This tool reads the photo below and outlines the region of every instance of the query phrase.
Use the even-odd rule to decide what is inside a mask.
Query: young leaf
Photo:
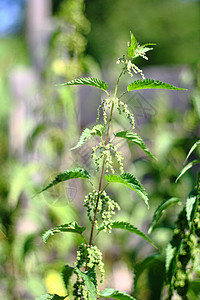
[[[46,295],[42,295],[34,299],[37,300],[63,300],[68,296],[65,296],[63,297],[56,294],[44,294]]]
[[[112,288],[108,288],[100,292],[100,298],[109,298],[121,300],[136,300],[136,299],[129,295],[124,292],[122,292]]]
[[[130,44],[127,49],[127,53],[130,57],[134,57],[135,55],[135,51],[137,47],[137,43],[136,39],[132,33],[130,33],[131,35],[131,40]]]
[[[78,225],[76,221],[70,223],[61,225],[47,231],[43,234],[42,239],[45,244],[47,240],[50,236],[55,234],[56,233],[65,232],[69,232],[82,234],[85,230],[86,228]]]
[[[75,147],[71,148],[71,150],[73,150],[79,148],[81,146],[89,139],[94,135],[102,136],[105,131],[106,127],[105,126],[101,124],[96,124],[98,125],[95,125],[92,129],[86,128],[82,133],[79,141]]]
[[[136,133],[133,132],[129,130],[130,131],[123,131],[115,133],[113,134],[117,137],[119,137],[127,139],[127,140],[132,142],[138,145],[149,157],[154,158],[155,158],[151,153],[141,137]]]
[[[55,185],[61,182],[66,181],[70,179],[81,178],[89,179],[90,177],[89,173],[84,169],[82,168],[77,168],[73,169],[67,170],[66,171],[57,175],[53,181],[40,191],[36,194],[42,193],[41,192],[45,191]]]
[[[149,234],[153,231],[152,230],[162,215],[165,210],[170,206],[177,203],[180,203],[180,199],[176,198],[177,197],[173,197],[169,199],[164,201],[159,205],[154,214],[152,223],[148,231],[148,235]]]
[[[179,175],[176,180],[176,182],[179,180],[182,175],[186,173],[189,169],[195,165],[200,163],[200,160],[193,160],[193,161],[189,163],[184,167]]]
[[[186,214],[189,225],[191,223],[195,215],[196,207],[198,203],[198,197],[197,199],[196,195],[192,194],[187,198],[186,205]]]
[[[90,294],[90,295],[89,299],[93,300],[97,300],[96,299],[97,292],[95,286],[92,281],[90,277],[81,271],[77,268],[75,268],[75,272],[79,274],[83,279],[85,283]]]
[[[104,178],[110,183],[112,182],[119,183],[123,184],[133,190],[141,196],[149,209],[148,200],[147,194],[144,188],[141,184],[132,174],[128,173],[123,173],[123,174],[119,176],[115,175],[105,175]]]
[[[119,221],[112,221],[114,222],[109,222],[105,225],[110,225],[111,228],[114,228],[123,229],[138,235],[139,236],[143,238],[150,243],[156,248],[158,247],[142,232],[133,225],[127,222]],[[104,225],[103,223],[98,229],[98,231],[99,231],[103,230],[105,226]]]
[[[157,80],[157,81],[149,79],[145,79],[143,80],[137,80],[127,86],[127,90],[129,91],[141,89],[161,89],[178,90],[187,90],[187,89],[176,87],[173,86],[173,85],[161,82]]]
[[[191,148],[187,155],[187,156],[184,163],[185,163],[191,154],[196,148],[200,143],[200,140],[198,140]]]
[[[74,268],[67,265],[65,265],[62,270],[62,275],[63,279],[66,289],[68,288],[68,284],[71,277],[74,271]]]
[[[103,81],[96,78],[84,77],[83,78],[75,79],[70,81],[66,83],[61,84],[57,84],[56,86],[60,86],[75,85],[87,85],[95,87],[103,90],[106,91],[108,87],[107,83]]]

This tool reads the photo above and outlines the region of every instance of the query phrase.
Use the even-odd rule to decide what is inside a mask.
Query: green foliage
[[[101,137],[105,131],[106,129],[106,127],[101,124],[98,124],[96,125],[91,129],[86,128],[81,135],[80,139],[76,146],[70,149],[73,150],[74,150],[82,146],[86,141],[92,137],[92,136],[97,135]]]
[[[82,168],[74,168],[76,169],[71,169],[57,175],[53,181],[45,187],[39,192],[37,193],[41,193],[61,182],[63,182],[72,179],[78,178],[89,179],[90,177],[89,173],[84,169]]]
[[[120,183],[126,186],[131,189],[137,193],[142,197],[145,202],[147,206],[148,207],[149,207],[148,202],[148,197],[146,192],[144,188],[138,180],[132,174],[128,173],[124,173],[120,176],[114,175],[108,175],[104,176],[108,183]]]
[[[176,87],[173,86],[173,85],[154,80],[149,79],[146,79],[142,80],[137,80],[133,82],[127,86],[127,91],[130,91],[142,89],[161,89],[178,90],[187,90],[187,89]]]
[[[89,299],[94,300],[96,299],[97,293],[95,286],[92,281],[90,277],[81,271],[77,268],[75,268],[75,272],[81,276],[85,283],[89,292]]]
[[[103,81],[96,78],[88,78],[84,77],[84,78],[75,79],[68,82],[66,83],[56,85],[59,86],[76,85],[87,85],[95,87],[103,90],[106,91],[108,87],[107,83]]]
[[[37,300],[63,300],[67,297],[63,297],[56,295],[58,294],[47,294],[40,296],[34,299]]]
[[[167,200],[165,200],[159,205],[154,214],[151,226],[149,228],[148,233],[152,233],[151,232],[155,226],[165,210],[169,207],[174,204],[176,204],[180,203],[180,199],[179,199],[175,197],[171,198]]]
[[[134,143],[140,147],[149,157],[154,158],[155,158],[151,153],[147,146],[146,145],[141,137],[136,133],[129,130],[130,131],[123,131],[115,133],[113,134],[117,137],[119,137],[127,139],[129,141]]]
[[[109,224],[105,224],[108,226],[108,225],[113,229],[118,228],[116,229],[121,229],[126,230],[135,234],[143,238],[150,243],[156,248],[158,247],[142,232],[133,225],[127,222],[121,221],[113,221],[113,222]],[[98,231],[104,230],[105,226],[103,223],[98,229]]]
[[[85,230],[87,228],[79,226],[75,221],[68,224],[64,224],[56,227],[45,232],[42,237],[44,243],[46,243],[46,242],[48,238],[56,233],[65,232],[69,232],[82,234]]]
[[[200,164],[200,160],[193,160],[193,161],[187,164],[181,171],[179,175],[176,180],[176,183],[180,178],[181,177],[190,169],[197,164]]]
[[[100,293],[100,298],[108,298],[122,300],[132,300],[136,299],[132,297],[124,292],[119,291],[112,288],[108,288],[106,289]]]
[[[189,225],[190,225],[193,220],[194,216],[195,216],[196,208],[198,203],[198,199],[196,195],[191,195],[187,198],[186,203],[186,214]]]
[[[66,288],[68,288],[68,284],[71,277],[74,272],[74,268],[67,265],[65,265],[62,270],[62,277]]]

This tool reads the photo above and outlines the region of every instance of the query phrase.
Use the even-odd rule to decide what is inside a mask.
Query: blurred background
[[[125,161],[125,170],[133,173],[144,185],[149,195],[150,207],[149,212],[142,201],[135,194],[120,186],[110,190],[111,195],[119,202],[122,208],[116,219],[129,221],[146,233],[151,222],[154,211],[159,204],[171,197],[178,197],[183,204],[194,187],[198,169],[194,169],[175,184],[187,153],[193,144],[199,139],[200,99],[200,0],[94,0],[1,0],[0,6],[0,213],[0,298],[10,300],[30,300],[43,293],[56,293],[62,296],[66,292],[59,274],[64,264],[74,264],[77,246],[80,242],[79,238],[71,234],[61,234],[52,238],[44,245],[41,240],[42,233],[50,228],[75,220],[81,225],[88,225],[86,216],[82,212],[82,202],[90,187],[78,180],[74,180],[40,196],[33,197],[42,186],[54,178],[57,173],[76,166],[83,166],[92,173],[93,167],[90,160],[91,144],[84,145],[80,151],[69,151],[78,140],[81,131],[96,120],[96,110],[101,100],[101,92],[88,88],[58,87],[54,85],[82,76],[99,77],[114,87],[120,67],[115,62],[125,53],[131,30],[141,45],[150,42],[157,44],[149,54],[148,62],[139,58],[136,62],[147,77],[189,89],[185,91],[165,91],[129,93],[124,99],[135,116],[136,131],[145,141],[158,160],[151,161],[136,147],[121,146]],[[107,273],[104,287],[114,287],[132,294],[143,300],[163,300],[164,264],[165,247],[172,237],[174,224],[182,205],[174,205],[162,217],[158,225],[151,233],[151,238],[159,247],[159,252],[138,237],[122,232],[113,232],[112,237],[103,233],[97,240],[98,246],[102,249]],[[130,129],[125,121],[116,118],[112,128]],[[132,81],[127,77],[122,80],[122,89]],[[199,283],[200,268],[194,274],[195,282]],[[196,299],[197,294],[191,288],[190,299]],[[200,157],[198,147],[191,158]]]

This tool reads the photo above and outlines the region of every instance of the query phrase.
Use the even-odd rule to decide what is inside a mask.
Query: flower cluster
[[[89,219],[92,224],[94,216],[94,215],[98,193],[96,190],[94,190],[86,196],[85,197],[83,206],[87,208],[87,214]]]
[[[79,268],[81,267],[86,268],[86,265],[88,270],[92,269],[97,266],[99,270],[101,277],[101,283],[103,282],[104,278],[104,264],[102,260],[102,254],[99,248],[96,245],[92,246],[94,245],[89,246],[83,243],[82,243],[77,252],[77,262],[74,264]]]
[[[119,57],[116,63],[118,64],[121,63],[124,65],[123,70],[124,70],[124,74],[127,73],[128,73],[132,78],[134,74],[140,74],[143,80],[145,79],[145,77],[142,70],[133,63],[133,59],[126,59],[125,56],[124,54],[120,59]],[[142,58],[146,57],[148,59],[145,55],[143,55],[144,57]],[[134,50],[137,51],[137,50],[138,49]],[[140,56],[142,56],[141,54]]]
[[[82,278],[78,273],[77,275],[77,280],[73,287],[73,290],[74,300],[86,300],[90,299],[90,294]]]
[[[129,122],[132,127],[133,130],[135,127],[135,122],[133,114],[129,111],[127,104],[126,104],[122,101],[117,98],[115,100],[115,106],[117,109],[119,113],[120,114],[124,113]]]
[[[115,209],[120,210],[120,207],[117,202],[116,202],[109,197],[105,191],[103,191],[99,196],[99,204],[98,202],[97,214],[102,217],[101,218],[103,222],[104,227],[104,231],[109,230],[109,232],[111,231],[112,217],[115,213]],[[91,223],[93,222],[94,215],[96,207],[97,197],[98,197],[98,193],[95,189],[93,192],[88,194],[85,198],[84,202],[84,206],[88,209],[87,210],[88,217]],[[96,226],[98,229],[98,222],[96,219]]]
[[[121,152],[117,150],[119,146],[119,144],[114,146],[111,142],[106,145],[101,142],[99,144],[92,148],[92,151],[91,156],[94,161],[96,168],[97,172],[98,170],[99,172],[100,162],[103,157],[105,157],[105,167],[107,174],[110,170],[114,175],[115,171],[113,165],[112,152],[116,158],[119,165],[120,171],[122,174],[123,172],[123,162],[122,162],[124,158],[123,159],[122,154]],[[98,149],[98,153],[97,155],[97,151]]]
[[[109,232],[111,232],[112,226],[112,218],[115,213],[115,209],[120,210],[120,207],[117,202],[116,202],[109,197],[105,191],[103,191],[100,197],[101,201],[101,215],[104,227],[104,231],[106,231],[108,229]]]

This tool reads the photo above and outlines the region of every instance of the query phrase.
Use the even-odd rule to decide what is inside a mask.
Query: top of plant
[[[148,60],[148,57],[146,55],[147,52],[151,50],[153,50],[153,48],[148,47],[156,44],[150,43],[142,45],[139,44],[133,34],[130,31],[131,39],[131,40],[128,44],[127,52],[128,58],[124,55],[120,58],[118,58],[117,63],[117,64],[122,63],[124,64],[124,72],[128,72],[128,73],[132,78],[135,72],[135,74],[139,73],[142,77],[142,79],[145,79],[145,77],[141,69],[138,68],[133,62],[134,59],[140,56],[141,57],[147,60]]]

